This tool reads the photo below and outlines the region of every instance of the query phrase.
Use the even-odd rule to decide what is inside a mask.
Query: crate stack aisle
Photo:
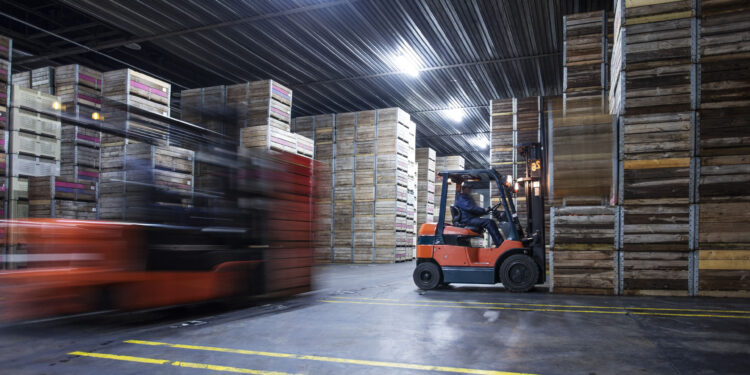
[[[438,175],[441,171],[460,170],[465,169],[465,159],[461,156],[456,155],[454,156],[444,156],[436,157],[435,198],[435,212],[438,213],[440,209],[441,201],[442,177]],[[450,206],[454,204],[457,193],[455,184],[449,181],[448,183],[445,207],[445,223],[452,223],[452,216],[450,210]],[[436,216],[434,220],[438,220]]]
[[[699,67],[701,80],[699,84],[700,110],[700,125],[696,135],[697,145],[695,164],[700,167],[696,198],[699,210],[697,246],[698,250],[697,269],[693,279],[698,279],[695,287],[700,296],[750,297],[750,230],[750,194],[747,187],[750,176],[750,152],[746,146],[750,135],[750,80],[748,76],[750,65],[747,52],[750,48],[749,40],[738,36],[750,33],[750,10],[746,1],[736,0],[727,1],[703,0],[700,15]]]
[[[334,142],[336,114],[327,114],[323,115],[299,117],[293,119],[291,131],[314,141],[314,159],[322,164],[315,172],[318,190],[315,195],[315,209],[316,219],[313,236],[314,256],[316,261],[327,262],[332,261],[333,227],[333,210],[334,176],[333,172],[334,164]]]
[[[554,222],[554,233],[550,233],[553,274],[552,286],[554,291],[560,293],[617,294],[617,249],[615,239],[616,211],[613,186],[613,161],[616,156],[613,150],[613,119],[608,110],[609,55],[612,35],[612,19],[603,10],[563,17],[565,44],[564,71],[563,118],[555,121],[552,135],[553,159],[553,182],[551,200]]]
[[[666,1],[634,2],[620,0],[616,4],[611,72],[610,104],[612,112],[619,116],[620,144],[619,173],[623,178],[619,186],[618,202],[622,208],[620,248],[622,252],[620,292],[630,295],[688,295],[692,288],[689,278],[695,245],[691,239],[691,227],[695,222],[695,188],[698,168],[692,168],[691,157],[694,153],[693,134],[697,128],[698,68],[697,46],[698,24],[693,1]]]
[[[99,118],[101,107],[102,73],[79,65],[68,65],[55,68],[53,78],[49,79],[54,83],[51,89],[60,99],[62,115],[61,166],[59,176],[34,178],[30,180],[30,213],[31,217],[50,218],[95,219],[99,216],[97,207],[101,135],[99,129],[76,125],[78,121],[91,121]]]
[[[104,101],[102,111],[104,117],[101,153],[99,210],[100,218],[123,220],[138,214],[138,210],[150,204],[178,207],[188,206],[192,203],[193,187],[194,151],[168,145],[168,127],[160,126],[160,118],[170,114],[169,99],[171,84],[128,69],[117,71],[103,73],[103,91]],[[149,186],[154,186],[159,193],[159,201],[153,202],[147,197]],[[153,114],[147,115],[130,113],[139,109]],[[123,110],[122,105],[128,105],[128,111]]]
[[[435,177],[436,155],[435,150],[428,148],[416,148],[416,158],[418,166],[417,175],[417,232],[424,223],[431,223],[436,221],[434,217],[435,209]]]

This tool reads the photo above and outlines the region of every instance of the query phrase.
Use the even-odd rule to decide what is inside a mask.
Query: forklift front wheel
[[[506,289],[512,292],[526,292],[532,289],[538,280],[539,272],[538,266],[532,258],[523,254],[515,254],[504,260],[499,269],[500,279]]]
[[[426,290],[435,289],[441,283],[441,276],[439,266],[436,264],[430,261],[419,264],[416,268],[413,274],[413,279],[416,285],[421,289]]]

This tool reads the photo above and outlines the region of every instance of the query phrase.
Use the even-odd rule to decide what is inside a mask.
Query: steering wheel
[[[488,212],[488,213],[493,212],[500,206],[501,206],[502,202],[500,202],[495,205],[491,207],[491,208]]]

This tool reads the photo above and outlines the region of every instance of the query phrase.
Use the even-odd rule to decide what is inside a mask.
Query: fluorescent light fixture
[[[403,73],[407,74],[413,77],[418,77],[421,66],[421,62],[418,56],[414,52],[410,47],[401,48],[401,52],[396,55],[393,59],[393,62],[398,70]]]
[[[464,116],[464,112],[463,109],[459,108],[455,108],[444,111],[445,115],[450,119],[455,122],[459,122],[463,120]]]

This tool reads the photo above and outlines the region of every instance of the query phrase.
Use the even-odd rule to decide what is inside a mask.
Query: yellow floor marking
[[[702,317],[719,318],[727,318],[750,319],[750,316],[732,315],[696,314],[683,314],[652,312],[639,312],[617,311],[589,310],[578,310],[562,309],[540,308],[507,307],[495,306],[471,306],[440,304],[419,304],[375,302],[337,300],[321,300],[321,302],[333,303],[354,304],[376,305],[397,306],[428,307],[460,308],[465,309],[484,309],[499,310],[522,311],[559,312],[587,313],[596,314],[608,314],[623,315],[630,314],[641,315],[664,316]]]
[[[379,367],[406,369],[428,371],[433,371],[485,375],[531,375],[521,373],[453,367],[425,365],[393,362],[362,360],[333,357],[318,356],[312,355],[301,355],[258,351],[194,345],[174,344],[159,342],[136,340],[124,340],[125,343],[186,349],[253,355],[289,358],[303,360],[360,365]]]
[[[158,359],[120,355],[97,353],[75,351],[67,354],[71,355],[91,357],[109,359],[124,361],[145,363],[154,364],[166,364],[171,362],[170,360]]]
[[[542,307],[586,308],[595,309],[641,310],[660,311],[681,311],[719,313],[723,313],[750,314],[750,310],[727,310],[693,309],[669,308],[641,307],[636,307],[628,306],[624,307],[610,306],[571,305],[541,304],[533,304],[501,302],[464,302],[456,301],[434,300],[426,300],[422,301],[407,301],[417,303],[443,303],[466,304],[489,305],[529,306]],[[400,300],[394,299],[363,298],[334,296],[333,298],[351,300],[386,301],[401,302]]]
[[[273,375],[288,375],[288,373],[283,372],[254,370],[250,369],[216,365],[205,364],[186,362],[171,362],[172,365],[181,367],[198,369],[202,369],[225,372],[248,374]]]
[[[292,375],[288,373],[273,371],[265,371],[217,365],[186,362],[130,356],[87,352],[75,351],[67,354],[72,355],[108,359],[131,362],[165,365],[171,365],[180,367],[210,370],[224,372],[265,375]]]

